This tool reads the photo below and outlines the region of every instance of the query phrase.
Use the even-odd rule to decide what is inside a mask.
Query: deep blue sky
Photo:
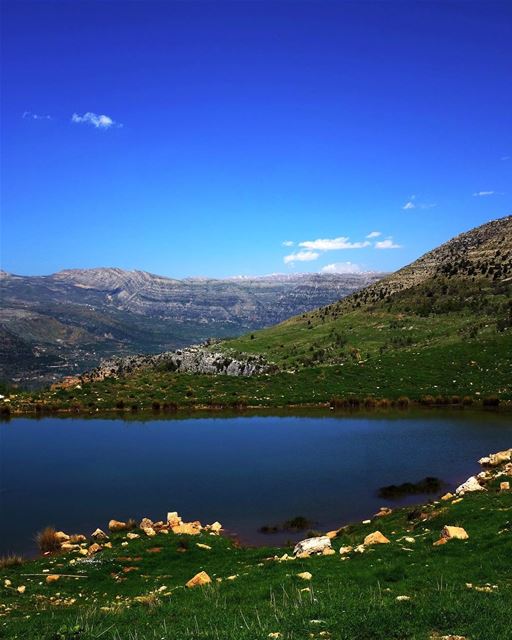
[[[395,269],[463,230],[512,212],[512,2],[264,2],[145,2],[2,2],[2,268],[15,273],[40,274],[73,267],[113,266],[142,269],[171,276],[205,275],[212,276],[320,270],[328,265],[350,262],[368,269]],[[374,242],[379,242],[400,248],[377,249]],[[360,243],[362,248],[326,249]],[[283,259],[294,253],[309,260]],[[342,241],[315,243],[318,238]],[[374,230],[382,235],[365,239]]]

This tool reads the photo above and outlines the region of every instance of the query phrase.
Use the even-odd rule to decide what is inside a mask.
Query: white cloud
[[[293,246],[294,244],[294,242],[290,240],[287,240],[282,242],[282,246],[289,247]]]
[[[426,203],[417,201],[416,195],[411,195],[410,197],[402,207],[403,210],[424,209],[429,209],[437,206],[437,203]]]
[[[320,254],[316,252],[310,251],[298,251],[300,252],[290,254],[284,257],[284,263],[289,264],[293,263],[297,261],[301,262],[308,261],[313,261],[319,258]]]
[[[398,244],[394,243],[392,237],[390,237],[386,239],[375,243],[375,248],[378,249],[397,249],[402,248],[402,246]]]
[[[35,120],[50,120],[52,119],[50,115],[44,115],[33,113],[29,111],[25,111],[22,116],[22,118],[27,119],[27,118]]]
[[[92,112],[86,112],[83,116],[76,113],[72,114],[71,121],[74,123],[84,123],[92,125],[96,128],[103,129],[108,129],[112,127],[122,127],[122,124],[116,122],[110,117],[106,115],[99,115]]]
[[[383,234],[379,231],[372,231],[365,237],[368,239],[370,239],[378,237],[382,235]]]
[[[480,191],[478,192],[474,192],[473,195],[475,197],[482,197],[494,195],[501,195],[497,192],[493,191]]]
[[[308,250],[325,251],[348,249],[358,249],[370,246],[371,243],[367,241],[361,242],[350,242],[348,237],[339,237],[331,239],[319,239],[312,241],[299,242],[299,246]]]
[[[335,274],[343,274],[358,273],[362,272],[362,268],[358,265],[350,262],[341,262],[325,265],[321,270],[322,273]]]

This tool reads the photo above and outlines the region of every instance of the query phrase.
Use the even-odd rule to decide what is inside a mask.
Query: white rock
[[[459,496],[461,496],[467,493],[478,491],[485,491],[485,488],[481,486],[475,476],[472,476],[457,488],[455,493]]]
[[[293,552],[295,556],[302,553],[313,554],[322,553],[324,549],[332,547],[330,538],[326,536],[320,536],[303,540],[296,544]]]

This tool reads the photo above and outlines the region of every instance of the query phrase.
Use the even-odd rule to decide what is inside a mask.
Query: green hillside
[[[16,395],[9,407],[14,411],[32,411],[39,403],[48,408],[93,411],[108,409],[152,409],[158,411],[168,407],[197,407],[284,406],[302,404],[321,404],[346,400],[397,399],[401,396],[430,403],[465,402],[512,399],[512,215],[458,236],[392,275],[334,304],[297,316],[270,328],[211,345],[211,349],[242,360],[249,354],[258,354],[277,366],[277,373],[244,377],[217,375],[178,374],[162,365],[146,368],[117,378],[113,376],[93,381],[84,378],[81,385],[37,393]]]

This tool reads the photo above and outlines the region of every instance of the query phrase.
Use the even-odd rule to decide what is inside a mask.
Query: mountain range
[[[65,270],[48,276],[19,276],[1,271],[0,284],[2,307],[0,314],[0,379],[29,386],[39,385],[96,366],[103,357],[137,353],[156,353],[200,342],[206,339],[230,337],[278,323],[292,316],[338,300],[376,281],[385,274],[377,273],[277,275],[223,279],[193,278],[178,280],[140,271],[127,271],[115,268]]]

